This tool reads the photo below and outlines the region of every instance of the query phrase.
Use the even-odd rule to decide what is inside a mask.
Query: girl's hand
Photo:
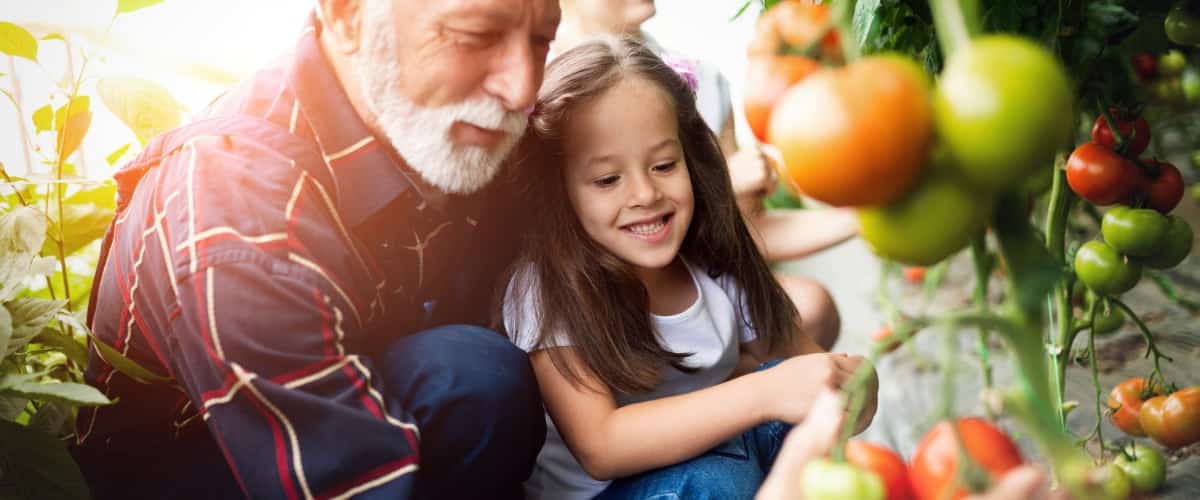
[[[821,353],[796,356],[788,359],[776,366],[756,374],[762,376],[760,399],[765,420],[779,420],[797,425],[806,419],[818,394],[825,390],[840,391],[843,386],[867,360],[862,356],[839,353]],[[869,382],[864,385],[865,397],[863,409],[856,426],[856,431],[861,431],[869,424],[876,410],[878,382],[873,369],[868,363],[867,369],[871,370]]]
[[[760,146],[755,148],[740,149],[728,158],[728,165],[734,193],[740,210],[745,214],[753,214],[762,210],[762,200],[774,191],[777,180],[775,163],[763,148],[771,146]]]

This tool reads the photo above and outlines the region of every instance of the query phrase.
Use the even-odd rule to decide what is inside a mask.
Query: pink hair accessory
[[[679,75],[685,82],[694,94],[698,87],[697,64],[695,60],[668,55],[663,57],[663,61]]]

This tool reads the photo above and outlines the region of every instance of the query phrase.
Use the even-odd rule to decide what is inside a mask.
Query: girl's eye
[[[662,173],[672,172],[676,167],[678,162],[673,160],[672,162],[659,164],[652,167],[654,171]]]
[[[595,180],[594,184],[600,187],[608,187],[614,185],[618,181],[619,177],[617,176],[607,176]]]

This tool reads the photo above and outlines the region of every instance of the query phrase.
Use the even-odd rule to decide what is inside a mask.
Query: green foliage
[[[13,56],[25,58],[36,62],[38,53],[38,41],[25,28],[13,23],[0,21],[0,52]]]
[[[161,3],[163,0],[118,0],[117,14],[133,12],[148,7]]]
[[[908,55],[920,63],[929,74],[936,74],[941,71],[942,59],[928,9],[923,2],[916,2],[896,0],[864,0],[857,2],[852,22],[856,38],[864,55],[882,52],[896,52]]]
[[[19,479],[14,485],[16,498],[56,498],[67,499],[88,498],[88,492],[85,481],[68,452],[65,443],[53,435],[2,419],[0,419],[0,464],[6,477]]]

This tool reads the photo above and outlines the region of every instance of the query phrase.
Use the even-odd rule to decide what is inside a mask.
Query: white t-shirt
[[[694,353],[684,360],[685,364],[699,369],[693,373],[685,373],[668,366],[664,369],[662,382],[646,394],[614,394],[618,406],[682,394],[710,387],[729,379],[738,361],[740,343],[750,342],[756,338],[756,332],[751,324],[741,288],[726,274],[713,279],[706,272],[689,264],[688,268],[698,293],[696,301],[683,312],[668,316],[650,315],[652,324],[662,345],[671,352]],[[525,497],[529,500],[589,500],[605,489],[610,482],[595,480],[588,475],[569,450],[550,417],[546,414],[547,436],[532,474],[525,484]],[[504,322],[516,345],[527,351],[533,352],[539,327],[536,323],[536,296],[514,298],[514,285],[510,282],[504,304]],[[561,333],[551,337],[549,344],[553,346],[566,346],[570,343]],[[528,269],[517,274],[513,281],[536,279]]]

